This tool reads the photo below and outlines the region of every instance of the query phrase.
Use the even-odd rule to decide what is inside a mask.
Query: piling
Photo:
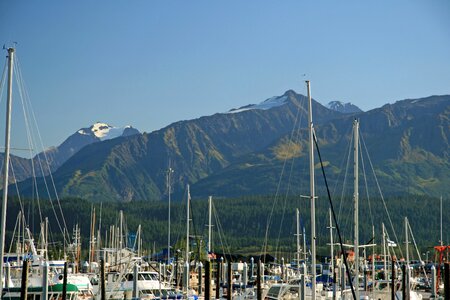
[[[221,263],[218,259],[217,263],[216,278],[216,299],[219,299],[220,297],[220,289],[221,267]]]
[[[22,273],[21,284],[21,291],[20,298],[21,300],[25,300],[28,298],[27,295],[28,277],[28,270],[29,262],[28,260],[24,260],[23,263]]]
[[[10,278],[10,266],[9,262],[6,262],[5,265],[5,283],[4,281],[5,288],[9,288]]]
[[[243,267],[243,278],[242,282],[244,286],[244,290],[245,290],[248,284],[248,267],[246,262],[244,262]]]
[[[44,262],[42,266],[42,298],[40,299],[48,299],[48,263],[46,262]]]
[[[202,293],[202,272],[203,266],[202,262],[199,262],[198,267],[198,295],[201,295]]]
[[[231,300],[232,298],[232,273],[231,260],[228,261],[227,270],[227,300]]]
[[[262,296],[261,279],[261,261],[258,261],[257,270],[257,276],[256,280],[257,288],[257,300],[262,300]]]
[[[302,268],[301,285],[300,298],[301,300],[305,300],[306,296],[306,284],[307,272],[307,268],[305,263],[302,263],[301,268]]]
[[[402,265],[402,274],[403,272],[402,281],[402,299],[408,299],[407,296],[407,273],[407,267],[406,265]]]
[[[66,300],[67,298],[67,271],[68,265],[67,261],[64,262],[63,279],[63,283],[62,296],[62,300]]]
[[[340,272],[340,278],[341,292],[341,296],[343,292],[345,290],[346,284],[346,278],[345,274],[346,272],[345,268],[345,264],[342,263],[341,265]]]
[[[261,262],[261,267],[260,265],[261,271],[260,270],[261,281],[263,283],[265,283],[265,266],[263,262]]]
[[[392,270],[391,285],[392,285],[391,292],[391,298],[392,300],[396,300],[395,294],[396,296],[395,285],[395,280],[396,276],[395,267],[395,261],[396,260],[392,259]]]
[[[206,261],[205,264],[205,293],[204,300],[210,300],[211,296],[211,263],[210,261]]]
[[[436,298],[437,298],[437,282],[436,269],[434,265],[432,265],[431,270],[431,277],[432,275],[431,281],[432,293],[431,297]]]
[[[220,258],[221,266],[221,271],[222,269],[221,276],[221,282],[224,283],[225,281],[226,275],[225,275],[226,270],[226,266],[224,262],[224,258],[222,257]]]
[[[444,290],[445,300],[450,300],[450,264],[446,262],[444,265]]]
[[[250,262],[250,280],[252,280],[254,275],[254,259],[255,258],[251,257]]]
[[[183,276],[183,288],[186,292],[186,296],[188,294],[189,290],[189,262],[186,261],[184,265]]]
[[[133,299],[136,299],[138,296],[138,266],[136,262],[133,267],[133,288],[132,295]]]
[[[101,259],[100,264],[100,281],[101,295],[101,299],[99,300],[106,300],[106,290],[105,281],[106,283],[105,274],[105,263],[104,259]]]
[[[333,270],[333,291],[332,300],[336,300],[336,295],[337,283],[338,269],[336,266]]]

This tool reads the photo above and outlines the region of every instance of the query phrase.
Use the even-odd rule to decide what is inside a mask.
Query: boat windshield
[[[267,297],[278,298],[278,296],[280,292],[281,286],[271,286],[267,294]]]
[[[139,280],[158,280],[158,278],[157,274],[149,273],[139,273]]]

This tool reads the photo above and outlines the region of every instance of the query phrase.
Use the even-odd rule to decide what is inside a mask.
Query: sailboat
[[[55,262],[49,261],[44,257],[37,254],[30,231],[28,231],[30,246],[34,255],[34,265],[26,260],[24,264],[25,268],[22,271],[23,274],[21,284],[27,285],[29,282],[33,284],[27,288],[23,288],[20,286],[11,286],[11,281],[9,277],[9,264],[5,264],[4,259],[6,223],[9,175],[10,157],[10,152],[12,97],[13,92],[12,89],[14,64],[15,48],[11,47],[7,49],[8,54],[7,59],[8,76],[7,87],[6,115],[5,140],[5,147],[3,167],[3,187],[0,228],[0,279],[2,280],[1,291],[1,295],[3,299],[19,299],[24,298],[31,299],[40,298],[49,299],[50,296],[56,299],[63,298],[75,300],[82,296],[83,293],[76,284],[67,283],[67,264],[64,268],[64,275],[60,273],[52,272],[51,269],[56,267]],[[27,279],[28,273],[27,271],[30,264],[33,269],[31,278]],[[88,278],[82,278],[87,280],[87,284],[90,285]],[[89,299],[93,295],[86,295]]]

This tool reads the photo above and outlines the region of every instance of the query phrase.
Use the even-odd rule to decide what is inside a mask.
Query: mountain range
[[[333,110],[344,113],[359,113],[363,111],[358,107],[355,105],[351,103],[344,103],[340,101],[332,101],[327,104],[327,107]]]
[[[55,171],[72,156],[85,146],[90,144],[123,136],[128,136],[141,133],[131,126],[119,127],[114,127],[105,123],[97,122],[89,127],[80,129],[71,135],[62,143],[58,146],[49,148],[37,154],[32,159],[28,159],[12,155],[11,160],[14,167],[14,176],[10,176],[10,181],[21,181],[33,177],[33,173],[38,177],[46,176]],[[0,152],[0,158],[3,162],[4,154]]]
[[[89,143],[64,160],[52,159],[57,163],[53,168],[52,177],[59,197],[79,197],[98,202],[114,201],[125,202],[142,200],[155,201],[167,198],[167,170],[172,167],[171,180],[174,199],[182,199],[187,184],[191,184],[191,193],[196,197],[225,197],[248,195],[308,194],[307,98],[289,90],[280,96],[270,98],[258,105],[250,105],[229,111],[186,121],[179,121],[159,130],[148,133],[138,133]],[[352,177],[351,162],[347,159],[350,155],[352,122],[356,118],[360,120],[361,135],[361,167],[367,193],[402,194],[425,194],[437,195],[450,192],[449,135],[450,95],[404,100],[365,112],[358,109],[353,112],[330,109],[313,100],[313,120],[324,169],[334,193],[340,195],[351,194],[348,177]],[[26,179],[18,184],[25,195],[32,195],[35,185],[31,179]],[[44,180],[51,180],[48,176],[37,180],[37,187],[44,186]],[[317,175],[318,190],[323,190],[323,179]],[[321,168],[317,163],[317,174]]]

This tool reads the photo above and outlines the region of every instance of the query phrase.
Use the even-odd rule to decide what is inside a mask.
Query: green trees
[[[22,206],[30,229],[36,240],[39,234],[41,218],[48,217],[50,233],[49,252],[54,256],[60,255],[65,243],[55,213],[62,228],[64,223],[70,237],[76,223],[80,227],[83,249],[87,252],[89,236],[91,208],[95,206],[97,218],[96,228],[100,230],[101,242],[105,241],[111,225],[118,225],[118,217],[120,209],[124,211],[126,232],[135,233],[140,223],[142,227],[143,246],[147,253],[167,248],[168,208],[165,202],[146,202],[93,204],[82,199],[70,198],[61,200],[61,210],[65,216],[63,222],[57,202],[22,200],[22,204],[15,198],[8,201],[7,226],[7,245],[11,239],[17,214]],[[258,255],[262,252],[266,235],[268,252],[277,257],[283,256],[287,259],[294,256],[296,241],[296,232],[295,209],[299,207],[301,218],[301,228],[305,227],[307,245],[309,245],[309,201],[299,197],[292,197],[275,200],[268,196],[247,196],[233,199],[214,199],[213,234],[212,248],[214,252]],[[439,239],[439,199],[419,196],[385,198],[386,207],[389,212],[397,237],[393,233],[384,206],[381,199],[373,199],[369,202],[365,199],[360,199],[360,243],[368,242],[372,237],[372,224],[375,229],[375,243],[381,245],[381,222],[385,224],[391,239],[396,239],[397,244],[403,245],[403,218],[408,217],[415,238],[422,252],[437,244]],[[207,246],[207,199],[194,199],[192,203],[191,218],[191,248],[194,256],[205,258]],[[174,202],[171,208],[172,253],[178,249],[183,250],[185,241],[186,207],[185,202]],[[329,233],[328,200],[319,197],[317,204],[317,237],[318,253],[323,256],[328,254]],[[341,202],[336,200],[334,205],[338,214],[340,228],[345,242],[351,242],[353,234],[352,213],[352,197],[347,197]],[[444,199],[444,229],[449,228],[448,216],[449,202]],[[450,242],[448,230],[444,230],[444,242]],[[101,215],[101,228],[99,228]]]

